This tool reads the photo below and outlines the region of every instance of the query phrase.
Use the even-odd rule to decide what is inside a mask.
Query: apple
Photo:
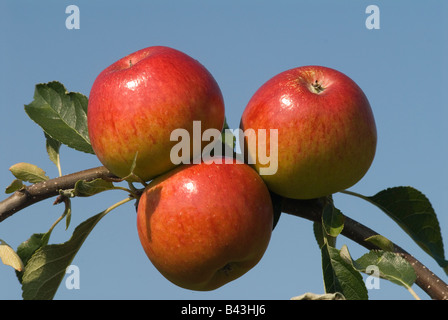
[[[156,178],[148,184],[138,202],[137,221],[138,234],[143,248],[152,263],[164,277],[180,287],[192,290],[203,291],[213,290],[243,275],[257,264],[264,254],[270,240],[273,226],[273,207],[268,189],[258,174],[248,165],[234,159],[228,163],[216,163],[205,160],[198,164],[184,164]]]
[[[170,140],[170,133],[176,129],[184,129],[191,133],[193,128],[193,121],[200,121],[202,132],[210,128],[222,130],[224,123],[224,106],[223,97],[218,84],[206,68],[197,61],[184,53],[168,47],[156,46],[139,50],[115,62],[100,73],[95,80],[91,89],[88,105],[88,130],[93,150],[103,165],[120,178],[130,177],[131,172],[141,180],[146,181],[175,167],[170,158],[170,150],[176,142]],[[198,155],[192,153],[191,158]]]
[[[363,177],[370,167],[376,153],[377,135],[375,121],[368,99],[359,86],[346,75],[336,70],[321,66],[304,66],[285,71],[274,76],[260,87],[251,98],[242,114],[240,128],[244,131],[252,128],[258,137],[259,129],[266,129],[267,139],[258,141],[258,148],[272,149],[277,151],[276,158],[278,165],[277,172],[261,176],[271,191],[285,197],[297,199],[309,199],[323,197],[351,187]],[[242,143],[246,158],[258,172],[266,165],[259,161],[257,145],[248,143],[248,136],[244,135]],[[277,129],[278,139],[277,150],[270,145],[269,133],[271,129]]]

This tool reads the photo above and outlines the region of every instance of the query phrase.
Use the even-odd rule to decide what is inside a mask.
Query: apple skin
[[[273,209],[269,191],[261,178],[250,166],[234,160],[233,164],[224,164],[206,163],[182,165],[155,179],[147,186],[139,201],[137,216],[137,228],[141,243],[148,257],[161,274],[173,283],[183,288],[200,291],[213,290],[243,275],[257,264],[264,254],[270,240],[273,226]]]
[[[196,60],[177,50],[167,47],[155,46],[139,50],[119,60],[108,67],[98,75],[91,89],[88,106],[88,128],[92,147],[102,164],[114,174],[122,178],[129,175],[137,152],[138,155],[133,173],[142,180],[146,181],[173,168],[174,164],[170,161],[170,150],[178,141],[170,141],[170,134],[175,129],[182,128],[187,130],[192,137],[193,121],[201,121],[202,132],[210,128],[222,130],[224,123],[224,101],[219,86],[207,69]]]
[[[288,70],[276,75],[261,86],[251,98],[242,115],[240,127],[243,131],[250,128],[255,130],[266,129],[267,143],[261,146],[270,150],[269,129],[278,129],[278,171],[272,175],[262,175],[263,179],[271,191],[285,197],[297,199],[309,199],[323,197],[351,187],[363,177],[370,167],[376,153],[377,135],[374,117],[368,99],[358,85],[346,75],[336,70],[321,66],[305,66]],[[258,160],[255,148],[249,145],[245,136],[245,156],[255,162],[253,166],[259,172],[261,165]]]

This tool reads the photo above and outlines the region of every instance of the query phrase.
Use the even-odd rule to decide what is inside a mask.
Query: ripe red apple
[[[273,225],[273,207],[268,189],[258,174],[250,166],[234,160],[232,164],[225,164],[224,159],[222,164],[203,162],[199,164],[182,165],[155,179],[147,186],[139,201],[137,219],[138,234],[143,248],[155,267],[171,282],[183,288],[202,291],[213,290],[243,275],[257,264],[264,254],[269,242]]]
[[[316,198],[329,195],[352,186],[360,180],[368,170],[372,162],[376,151],[377,135],[374,117],[368,100],[358,85],[346,75],[336,70],[320,66],[304,66],[285,71],[273,77],[260,87],[250,100],[242,115],[241,130],[254,129],[257,136],[260,129],[266,129],[266,143],[257,147],[276,150],[270,144],[269,129],[278,129],[278,170],[274,175],[261,175],[269,189],[278,194],[289,198],[302,199]],[[258,172],[263,166],[259,160],[255,144],[249,144],[247,136],[245,138],[246,155]]]
[[[170,134],[175,129],[185,129],[191,134],[193,127],[193,121],[201,121],[202,132],[210,128],[222,130],[224,122],[224,104],[222,94],[216,81],[204,66],[189,56],[175,49],[159,46],[142,49],[119,60],[108,67],[98,75],[91,89],[88,106],[88,128],[92,147],[102,164],[116,175],[123,178],[129,175],[136,156],[135,168],[132,172],[141,179],[146,181],[173,168],[174,164],[170,160],[170,149],[178,142],[170,140]],[[198,156],[192,153],[191,157]]]

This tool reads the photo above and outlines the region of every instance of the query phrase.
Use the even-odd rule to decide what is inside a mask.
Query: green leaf
[[[375,245],[379,248],[385,251],[393,252],[395,248],[394,244],[390,240],[383,236],[378,234],[379,235],[376,235],[366,238],[365,241],[369,242]]]
[[[18,246],[17,252],[25,264],[26,264],[31,257],[38,248],[45,244],[43,240],[45,233],[37,233],[32,235],[29,239],[25,241]]]
[[[59,165],[59,152],[61,144],[62,143],[54,139],[47,134],[45,132],[46,142],[46,148],[48,155],[50,159],[55,165]]]
[[[437,261],[437,262],[444,270],[448,275],[448,262],[445,258],[443,243],[439,222],[435,212],[430,202],[424,194],[412,187],[395,187],[381,191],[373,196],[369,197],[350,192],[345,192],[359,197],[370,202],[378,207],[396,222],[422,249]]]
[[[327,234],[323,228],[322,224],[318,222],[314,222],[313,225],[313,231],[315,238],[316,241],[319,247],[320,250],[324,244],[328,243],[330,246],[335,247],[336,245],[336,237],[332,237]]]
[[[341,255],[340,250],[332,247],[326,243],[321,247],[323,276],[324,280],[325,290],[326,293],[341,293],[347,300],[368,300],[368,295],[367,290],[363,281],[361,274],[354,268],[352,264],[346,261]]]
[[[88,153],[94,154],[88,134],[87,121],[87,114],[88,98],[80,93],[68,92],[62,83],[55,81],[44,84],[37,84],[35,89],[34,100],[29,104],[25,106],[25,110],[29,117],[39,125],[48,136],[76,150]]]
[[[22,261],[18,255],[6,242],[1,239],[0,240],[0,260],[4,263],[2,264],[8,265],[12,267],[18,271],[22,271],[24,267],[24,265]]]
[[[11,172],[17,179],[33,183],[37,183],[45,181],[49,179],[50,178],[46,175],[45,171],[35,165],[27,163],[18,163],[12,166],[9,169]]]
[[[345,218],[341,211],[335,207],[332,201],[327,201],[323,209],[322,214],[322,225],[325,231],[329,236],[333,237],[337,237],[341,232],[343,230]]]
[[[14,179],[9,186],[5,189],[5,193],[7,194],[14,193],[14,192],[19,190],[25,187],[22,180],[18,179]]]
[[[70,222],[71,214],[71,203],[70,199],[65,199],[65,209],[61,217],[57,219],[46,233],[33,234],[28,240],[19,245],[18,249],[18,253],[21,258],[24,262],[26,264],[36,251],[42,247],[46,246],[48,243],[52,232],[58,223],[66,216],[66,230],[68,227]],[[22,283],[23,272],[18,272],[17,274],[18,280]]]
[[[62,244],[48,245],[39,248],[33,255],[26,265],[25,271],[22,278],[22,297],[25,299],[32,299],[45,300],[53,298],[65,274],[66,269],[71,263],[87,237],[104,215],[104,211],[90,218],[79,225],[75,230],[70,240]]]
[[[379,250],[373,250],[357,259],[355,265],[358,270],[365,273],[369,270],[374,270],[370,267],[376,266],[379,273],[377,276],[390,281],[396,284],[409,288],[412,286],[416,279],[416,275],[414,270],[410,263],[396,253]]]
[[[112,182],[103,180],[104,179],[99,178],[91,181],[87,181],[81,180],[76,182],[75,187],[73,193],[74,196],[84,197],[88,197],[99,193],[104,191],[116,189]]]
[[[27,263],[34,253],[41,247],[47,243],[44,240],[45,233],[39,233],[37,234],[33,234],[30,238],[19,245],[17,249],[17,253],[23,262],[26,267]],[[23,272],[17,272],[16,274],[20,283],[22,283]]]
[[[57,166],[59,173],[60,177],[62,175],[61,171],[60,160],[59,149],[60,151],[61,142],[58,141],[54,139],[47,134],[45,132],[46,142],[46,149],[49,157],[52,162]]]
[[[70,240],[62,244],[45,245],[36,250],[26,264],[22,279],[22,297],[27,300],[35,299],[40,300],[45,300],[53,298],[64,276],[66,269],[71,263],[84,242],[97,223],[109,212],[120,205],[132,200],[132,198],[128,198],[119,202],[100,213],[88,219],[76,227]]]

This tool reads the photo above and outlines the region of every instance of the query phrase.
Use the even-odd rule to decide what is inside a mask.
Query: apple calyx
[[[227,276],[230,274],[233,268],[233,264],[234,263],[230,262],[228,263],[218,270],[218,272],[223,273]]]
[[[316,80],[312,83],[311,87],[312,85],[312,92],[313,92],[317,94],[318,94],[324,91],[326,88],[322,86],[322,84],[317,80]]]

